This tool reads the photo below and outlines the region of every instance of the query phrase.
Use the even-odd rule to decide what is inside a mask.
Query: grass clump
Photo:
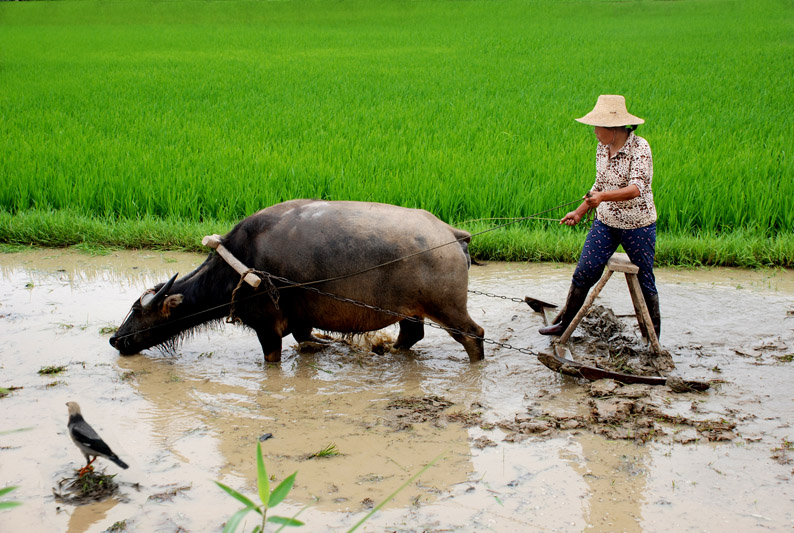
[[[3,398],[11,394],[13,391],[22,389],[23,387],[14,386],[10,386],[8,387],[0,387],[0,398]]]
[[[79,505],[103,501],[117,493],[119,489],[118,485],[114,480],[115,474],[111,475],[107,475],[101,472],[96,472],[92,470],[88,470],[82,476],[78,476],[74,478],[64,478],[58,484],[57,488],[53,488],[53,493],[58,500],[68,503]]]
[[[67,367],[64,365],[52,365],[46,366],[41,368],[37,373],[40,375],[56,375],[66,370]]]
[[[118,521],[111,525],[104,533],[115,533],[122,532],[127,530],[126,518],[125,520]]]

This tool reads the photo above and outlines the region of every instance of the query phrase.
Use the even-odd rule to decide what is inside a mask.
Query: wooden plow
[[[553,371],[567,375],[584,378],[589,380],[610,379],[627,384],[667,385],[671,379],[683,383],[683,388],[693,390],[705,390],[710,387],[707,383],[657,376],[644,376],[611,371],[583,364],[574,360],[573,355],[567,344],[573,332],[589,311],[595,300],[614,272],[621,272],[625,275],[641,334],[648,344],[652,354],[661,355],[663,351],[654,330],[648,309],[641,292],[637,275],[639,268],[631,262],[626,254],[616,252],[610,259],[602,277],[590,293],[582,307],[558,340],[552,345],[553,353],[538,353],[539,361]],[[533,310],[542,314],[545,324],[552,324],[558,314],[553,311],[558,306],[526,296],[525,301]]]

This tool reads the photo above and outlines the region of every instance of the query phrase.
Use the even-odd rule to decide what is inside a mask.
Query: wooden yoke
[[[205,236],[202,240],[202,245],[215,249],[218,254],[237,272],[242,276],[244,274],[244,281],[254,288],[257,288],[261,282],[261,278],[252,272],[248,272],[250,269],[242,263],[229,251],[221,244],[221,236],[214,233],[214,235]]]

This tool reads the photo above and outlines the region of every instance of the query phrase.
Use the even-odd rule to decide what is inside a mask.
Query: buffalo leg
[[[281,347],[282,341],[281,336],[274,331],[270,330],[257,330],[257,335],[263,351],[265,361],[269,363],[281,362]]]
[[[430,318],[447,329],[448,333],[458,342],[463,346],[469,356],[471,364],[484,359],[484,346],[483,341],[484,329],[474,322],[465,310],[461,315],[457,313],[452,316],[445,313]]]
[[[320,344],[330,344],[330,342],[326,340],[318,338],[312,334],[312,328],[308,327],[297,327],[293,330],[292,334],[295,340],[299,343],[310,342],[314,342]]]
[[[424,326],[423,322],[413,320],[405,319],[399,322],[400,332],[397,340],[393,347],[397,349],[409,349],[424,337]]]

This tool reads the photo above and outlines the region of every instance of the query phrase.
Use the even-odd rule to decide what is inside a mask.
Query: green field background
[[[527,216],[580,198],[593,183],[595,139],[591,129],[572,120],[590,110],[599,94],[625,94],[630,111],[647,121],[637,132],[648,140],[654,153],[654,190],[658,211],[660,264],[794,265],[794,3],[789,0],[575,1],[472,0],[468,1],[230,1],[4,2],[0,4],[0,237],[2,244],[152,246],[191,248],[206,232],[225,232],[239,219],[273,203],[295,198],[377,201],[427,209],[446,221],[480,232],[494,223],[476,219]],[[475,237],[472,249],[481,257],[519,260],[576,259],[586,228],[562,228],[548,221],[532,221]],[[560,218],[570,206],[543,216]]]

